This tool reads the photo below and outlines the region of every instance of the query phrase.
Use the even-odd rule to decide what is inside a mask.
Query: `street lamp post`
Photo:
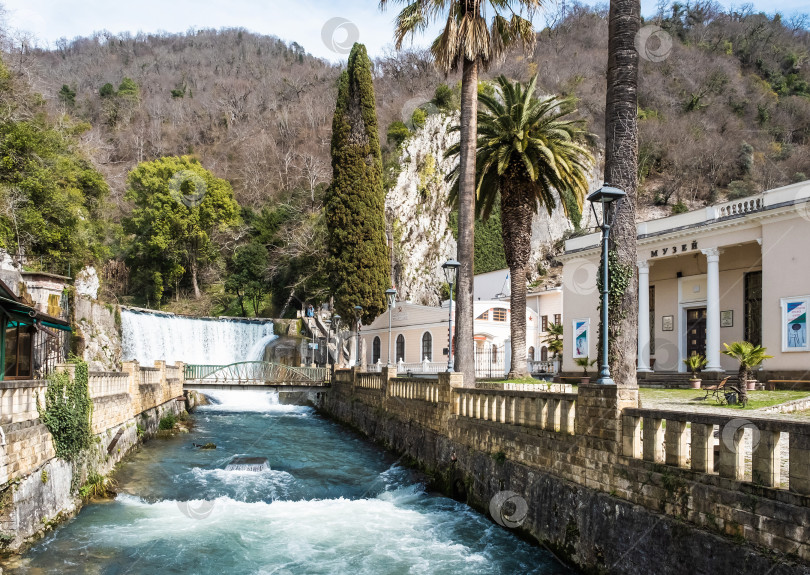
[[[334,326],[335,332],[336,353],[335,358],[333,365],[339,365],[342,358],[342,350],[340,345],[339,332],[341,316],[335,313],[332,317],[332,325]]]
[[[613,203],[617,203],[627,195],[623,190],[607,185],[590,194],[586,199],[591,203],[591,207],[598,226],[602,232],[602,248],[601,252],[602,264],[601,309],[600,327],[602,350],[602,361],[599,376],[596,383],[611,385],[615,383],[611,377],[609,365],[609,340],[608,333],[609,309],[609,279],[608,252],[609,232],[616,212],[612,208]],[[602,213],[601,224],[595,206],[599,202],[602,207]]]
[[[391,366],[392,364],[390,360],[392,353],[392,310],[395,305],[397,292],[395,288],[392,287],[385,291],[387,297],[389,321],[388,340],[388,351],[387,366]]]
[[[355,366],[361,366],[360,347],[360,323],[363,309],[359,304],[354,307],[354,313],[356,321],[355,325],[356,329],[356,337],[355,362]]]
[[[442,265],[445,274],[445,278],[449,286],[448,321],[448,363],[447,372],[454,372],[453,361],[452,328],[452,314],[453,292],[453,286],[456,280],[457,271],[461,264],[455,260],[449,260]]]

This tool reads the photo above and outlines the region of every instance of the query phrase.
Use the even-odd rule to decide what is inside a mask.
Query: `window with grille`
[[[548,361],[548,348],[544,345],[541,349],[541,361]]]
[[[493,314],[493,321],[503,322],[507,322],[507,310],[504,308],[496,308],[492,310]]]
[[[397,336],[396,343],[396,362],[404,361],[405,347],[405,341],[404,336],[401,334]]]
[[[489,317],[489,310],[485,311],[476,318],[477,319],[485,321],[487,321]]]
[[[381,341],[379,336],[375,336],[372,346],[372,363],[375,364],[380,360],[381,350]]]
[[[541,328],[543,332],[547,332],[548,330],[548,317],[547,315],[543,315],[541,319]]]
[[[561,323],[561,314],[555,314],[554,317],[554,322],[556,325],[560,325]]]
[[[534,361],[535,357],[535,350],[533,346],[528,348],[527,359],[530,361]]]
[[[432,361],[432,338],[431,333],[427,332],[422,335],[422,355],[421,359],[428,362]]]

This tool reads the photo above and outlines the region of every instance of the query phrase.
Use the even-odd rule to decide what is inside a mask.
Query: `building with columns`
[[[641,378],[646,373],[685,373],[684,357],[695,354],[705,355],[708,361],[703,377],[718,377],[726,372],[736,374],[738,362],[722,354],[723,344],[743,340],[763,345],[774,358],[766,361],[757,379],[810,379],[810,343],[807,336],[807,309],[810,305],[810,180],[748,197],[638,224],[637,268],[639,284],[638,370]],[[599,232],[567,240],[563,257],[563,303],[565,323],[564,372],[576,371],[575,357],[597,358],[598,317],[597,308],[599,296],[596,282],[600,253]]]

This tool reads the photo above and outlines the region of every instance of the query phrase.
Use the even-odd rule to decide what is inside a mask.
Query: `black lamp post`
[[[445,278],[449,286],[448,322],[448,363],[447,372],[454,372],[453,361],[452,330],[452,314],[453,292],[453,286],[456,280],[457,271],[461,264],[457,261],[453,259],[446,262],[442,265],[445,274]]]
[[[611,385],[615,383],[611,378],[609,366],[608,309],[608,287],[609,283],[608,254],[609,231],[614,219],[615,211],[612,207],[614,202],[618,203],[627,194],[622,190],[605,184],[603,187],[588,195],[587,200],[591,203],[591,207],[598,226],[602,232],[602,250],[601,254],[602,262],[601,313],[600,327],[602,343],[602,360],[600,372],[596,383]],[[601,223],[595,207],[598,202],[602,207],[602,214]]]
[[[391,367],[392,343],[391,339],[392,335],[392,310],[395,305],[397,292],[395,288],[392,287],[385,291],[388,305],[389,324],[388,337],[388,351],[387,366]]]
[[[356,321],[355,325],[356,329],[356,353],[355,366],[361,366],[360,347],[360,323],[363,309],[359,304],[354,307],[354,313]]]
[[[336,348],[336,354],[334,364],[339,365],[342,359],[342,351],[340,343],[339,335],[339,331],[341,316],[335,313],[332,317],[332,324],[335,330]]]

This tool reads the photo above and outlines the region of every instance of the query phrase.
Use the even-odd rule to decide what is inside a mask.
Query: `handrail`
[[[316,382],[327,381],[329,377],[328,368],[291,366],[271,362],[249,361],[223,365],[185,364],[185,380],[261,381],[265,382],[280,381],[312,381]]]

